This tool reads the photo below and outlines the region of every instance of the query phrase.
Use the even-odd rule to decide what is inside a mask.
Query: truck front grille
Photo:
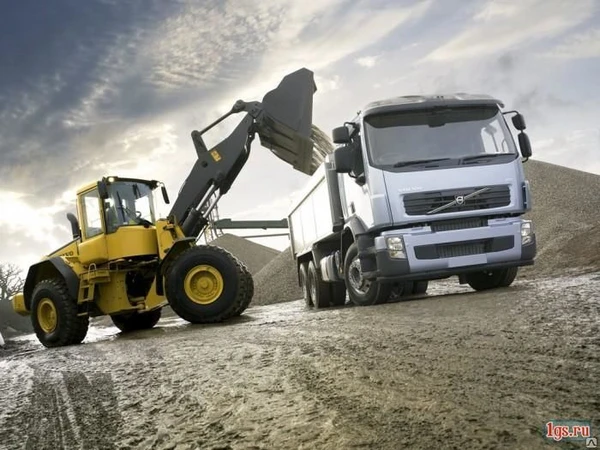
[[[462,218],[460,219],[456,219],[439,221],[431,223],[431,230],[434,232],[440,232],[467,229],[484,227],[488,225],[488,218]]]
[[[404,207],[407,215],[431,215],[496,208],[506,206],[510,204],[510,191],[509,186],[489,186],[487,187],[477,187],[465,189],[446,190],[433,192],[408,194],[403,197]],[[472,193],[473,197],[469,197]],[[439,207],[440,211],[436,211]]]
[[[467,256],[486,253],[490,253],[508,250],[514,248],[514,236],[503,236],[501,237],[491,238],[480,240],[476,240],[439,244],[433,244],[417,246],[414,247],[415,257],[420,260],[426,260]]]

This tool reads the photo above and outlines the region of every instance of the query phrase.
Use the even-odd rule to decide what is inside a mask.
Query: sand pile
[[[209,244],[221,247],[230,252],[244,263],[252,275],[256,274],[280,253],[276,250],[232,234],[225,234],[210,242]]]
[[[525,172],[531,184],[533,199],[533,210],[527,216],[533,220],[538,242],[538,254],[535,266],[523,272],[545,275],[564,272],[565,268],[600,269],[600,176],[543,162],[533,160],[524,164]]]
[[[252,306],[270,304],[297,300],[302,298],[302,291],[298,283],[296,264],[290,247],[282,252],[262,269],[258,274],[254,276],[255,288],[254,298],[252,302]]]

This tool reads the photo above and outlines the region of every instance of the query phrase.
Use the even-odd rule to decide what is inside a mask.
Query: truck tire
[[[423,295],[427,292],[428,288],[428,281],[426,280],[424,281],[415,281],[413,284],[412,294],[415,295]]]
[[[196,324],[221,322],[233,316],[248,299],[248,287],[245,278],[244,272],[233,255],[220,247],[214,246],[201,245],[192,247],[180,253],[169,266],[165,279],[167,299],[174,312],[188,322]]]
[[[484,271],[465,274],[465,277],[467,282],[474,290],[479,291],[487,290],[502,287],[509,287],[515,279],[518,271],[518,267],[511,267],[511,268],[489,271]]]
[[[311,260],[308,264],[308,283],[310,295],[313,304],[316,309],[330,307],[330,287],[327,282],[322,281],[316,269],[315,263]]]
[[[303,293],[303,298],[306,306],[310,308],[314,306],[313,301],[310,294],[310,290],[308,274],[308,264],[305,262],[300,263],[298,271],[299,283]]]
[[[344,263],[344,273],[345,283],[350,300],[356,305],[361,306],[370,306],[372,305],[386,303],[390,297],[392,290],[392,284],[387,284],[379,283],[375,281],[369,281],[362,279],[362,274],[358,257],[358,248],[355,242],[349,248],[346,255]]]
[[[162,307],[154,310],[142,313],[131,313],[116,315],[111,315],[112,323],[124,333],[141,330],[151,329],[158,323],[161,317]]]
[[[330,306],[341,306],[345,305],[346,301],[346,287],[344,282],[332,282],[328,283],[330,288]]]
[[[40,281],[33,290],[31,308],[31,319],[34,330],[39,341],[46,347],[55,347],[79,344],[85,339],[89,325],[89,316],[78,316],[77,302],[70,297],[64,280],[57,278]]]

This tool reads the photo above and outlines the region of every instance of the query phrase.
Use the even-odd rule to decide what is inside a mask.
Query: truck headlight
[[[386,240],[389,255],[391,258],[398,259],[406,258],[404,243],[402,237],[388,237]]]
[[[534,233],[532,221],[528,220],[524,220],[521,224],[521,233],[522,245],[526,245],[531,243],[533,240]]]

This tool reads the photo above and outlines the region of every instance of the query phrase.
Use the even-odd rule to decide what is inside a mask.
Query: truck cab
[[[302,272],[301,262],[311,258],[322,282],[344,282],[352,300],[359,305],[386,301],[379,298],[388,296],[390,284],[421,285],[425,288],[404,290],[410,293],[424,292],[428,281],[458,275],[460,281],[478,290],[507,286],[514,281],[519,266],[533,265],[536,252],[536,242],[532,222],[522,217],[532,206],[529,184],[524,175],[523,164],[531,155],[531,146],[525,131],[525,119],[516,111],[504,111],[502,101],[486,95],[453,94],[453,95],[399,97],[370,103],[352,120],[333,130],[333,142],[340,145],[325,160],[322,177],[328,192],[327,207],[331,214],[329,231],[299,245],[298,232],[305,234],[307,226],[301,219],[296,208],[290,216],[292,244]],[[518,144],[514,141],[506,116],[511,116],[513,126],[518,132]]]

